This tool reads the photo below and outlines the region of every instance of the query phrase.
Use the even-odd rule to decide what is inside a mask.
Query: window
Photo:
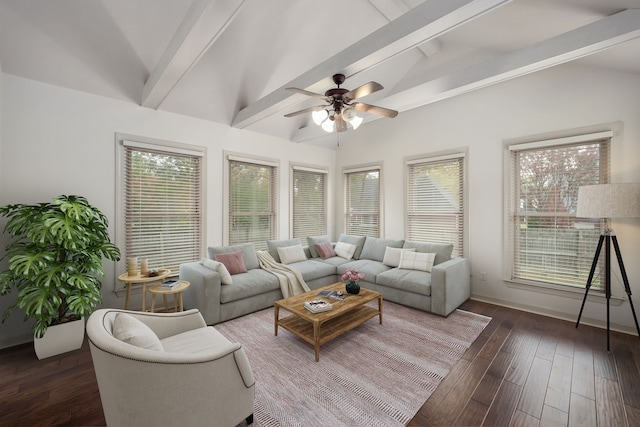
[[[355,170],[347,170],[344,172],[345,182],[345,233],[355,235],[375,237],[381,237],[381,206],[380,177],[381,173],[379,165]]]
[[[327,235],[327,171],[304,167],[294,165],[292,169],[292,229],[293,233],[292,237],[299,238],[304,242],[308,236]]]
[[[266,250],[266,241],[277,238],[277,161],[271,161],[245,158],[233,155],[227,155],[227,179],[228,213],[226,233],[227,243],[231,245],[252,242],[258,250]]]
[[[123,177],[119,189],[119,207],[123,224],[122,230],[119,234],[121,249],[124,245],[124,258],[132,256],[147,258],[150,268],[167,268],[177,273],[180,264],[199,259],[202,253],[203,219],[202,175],[204,150],[200,148],[156,141],[148,141],[120,139],[119,149],[121,154],[119,176]]]
[[[411,160],[407,162],[407,208],[406,233],[407,239],[416,241],[453,244],[453,256],[463,256],[464,251],[465,209],[464,197],[465,167],[465,153],[457,153],[451,155]]]
[[[610,131],[597,134],[585,135],[549,141],[512,145],[508,147],[510,160],[509,220],[507,224],[511,257],[511,280],[532,284],[551,285],[585,286],[603,223],[598,220],[575,218],[579,186],[607,183],[609,179],[609,169]],[[592,285],[596,289],[601,286],[597,276]]]

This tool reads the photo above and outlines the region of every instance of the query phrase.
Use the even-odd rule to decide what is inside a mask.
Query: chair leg
[[[253,423],[254,419],[254,415],[253,413],[247,417],[245,418],[247,419],[245,419],[248,425],[254,424]]]

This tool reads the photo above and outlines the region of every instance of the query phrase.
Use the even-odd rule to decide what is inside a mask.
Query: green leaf
[[[83,197],[62,195],[53,199],[51,203],[43,203],[31,205],[17,204],[0,207],[0,215],[7,218],[5,230],[12,238],[0,260],[7,259],[9,268],[0,272],[0,295],[9,295],[13,289],[17,289],[17,296],[4,312],[3,321],[17,308],[22,309],[27,317],[35,319],[34,330],[35,336],[41,336],[49,325],[57,323],[70,309],[78,315],[88,316],[102,300],[100,277],[104,276],[103,259],[118,261],[121,255],[119,249],[110,242],[107,217]]]

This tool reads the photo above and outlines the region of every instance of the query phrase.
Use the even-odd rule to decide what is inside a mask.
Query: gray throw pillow
[[[362,250],[360,257],[360,259],[367,259],[382,262],[384,259],[385,252],[387,247],[396,248],[402,248],[404,240],[396,240],[377,238],[370,237],[366,237]]]
[[[320,256],[319,255],[315,247],[316,244],[327,242],[330,242],[330,239],[328,235],[323,235],[325,236],[321,236],[307,237],[307,245],[309,249],[312,258],[316,258]]]

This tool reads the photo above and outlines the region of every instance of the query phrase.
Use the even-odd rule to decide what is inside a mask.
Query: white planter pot
[[[85,324],[85,318],[57,325],[49,326],[42,338],[34,338],[34,348],[38,359],[43,359],[63,353],[79,349],[82,345],[84,340]]]

